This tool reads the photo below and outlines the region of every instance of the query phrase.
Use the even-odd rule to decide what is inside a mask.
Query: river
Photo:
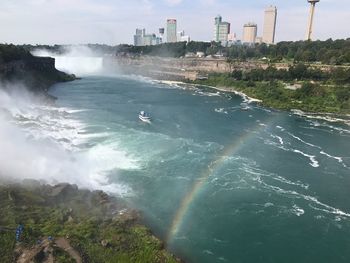
[[[31,134],[30,141],[45,140],[45,150],[36,150],[35,142],[27,149],[32,158],[38,157],[38,166],[42,172],[42,179],[65,180],[85,187],[102,189],[125,199],[130,206],[141,211],[145,221],[157,235],[163,239],[170,250],[187,262],[265,262],[350,262],[350,127],[344,124],[305,118],[286,112],[273,110],[247,103],[239,96],[206,88],[188,87],[165,84],[138,77],[117,76],[111,77],[90,76],[76,81],[57,84],[49,92],[58,98],[54,107],[32,107],[16,115],[14,124]],[[138,121],[138,113],[142,109],[153,115],[151,124]]]

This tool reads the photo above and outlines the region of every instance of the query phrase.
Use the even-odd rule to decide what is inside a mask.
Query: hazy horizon
[[[232,1],[224,0],[196,0],[192,1],[184,0],[132,0],[127,3],[120,0],[105,0],[101,1],[87,0],[77,0],[73,2],[66,0],[19,0],[15,2],[8,0],[3,0],[0,4],[0,43],[27,44],[77,44],[98,43],[112,45],[133,43],[133,37],[136,28],[145,28],[150,33],[157,33],[159,27],[165,27],[166,18],[176,18],[178,22],[178,31],[183,30],[195,41],[211,41],[213,36],[214,18],[217,14],[222,15],[223,20],[231,23],[231,32],[236,34],[238,39],[242,39],[243,23],[252,22],[258,23],[258,37],[262,34],[264,10],[268,5],[275,5],[278,9],[276,36],[276,42],[303,40],[305,37],[309,6],[306,0],[293,1],[273,0]],[[350,31],[347,26],[350,8],[350,0],[321,0],[316,7],[313,39],[325,40],[330,38],[337,39],[343,39],[350,37]]]

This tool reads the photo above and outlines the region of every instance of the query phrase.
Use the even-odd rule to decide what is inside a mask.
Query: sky
[[[305,38],[309,8],[308,0],[125,0],[0,0],[0,43],[29,44],[77,44],[96,43],[114,45],[125,43],[129,44],[133,43],[133,37],[136,28],[146,28],[148,33],[157,33],[159,27],[165,27],[166,18],[176,18],[178,22],[178,31],[183,30],[195,41],[209,41],[213,39],[214,17],[219,14],[223,17],[223,20],[231,23],[231,32],[235,32],[240,40],[243,30],[243,23],[254,22],[258,24],[258,36],[262,34],[264,10],[268,5],[275,5],[278,9],[276,36],[276,41],[300,40]],[[321,0],[316,6],[313,39],[344,38],[350,37],[350,0]]]

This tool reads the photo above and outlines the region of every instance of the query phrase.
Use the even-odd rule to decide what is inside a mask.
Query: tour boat
[[[151,118],[149,114],[148,114],[144,111],[140,111],[139,116],[139,118],[141,121],[150,123],[151,122]]]

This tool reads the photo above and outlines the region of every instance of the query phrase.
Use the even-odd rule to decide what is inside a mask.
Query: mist
[[[70,109],[62,109],[45,103],[26,90],[23,85],[8,85],[0,84],[0,178],[7,180],[17,180],[30,179],[43,180],[47,183],[54,184],[60,182],[66,182],[79,185],[81,187],[91,189],[101,189],[108,192],[123,195],[128,193],[130,189],[121,185],[110,183],[108,175],[117,173],[117,169],[136,168],[136,164],[131,160],[127,158],[125,153],[118,150],[118,145],[97,145],[88,149],[80,149],[77,145],[87,140],[78,133],[84,130],[84,124],[69,119]]]
[[[87,46],[83,45],[74,45],[70,46],[62,46],[60,52],[58,53],[53,52],[46,49],[37,49],[32,52],[33,56],[47,57],[51,57],[55,58],[55,67],[59,70],[70,74],[74,74],[81,77],[95,75],[111,75],[116,74],[118,70],[116,61],[113,61],[113,57],[109,54],[104,54]]]

